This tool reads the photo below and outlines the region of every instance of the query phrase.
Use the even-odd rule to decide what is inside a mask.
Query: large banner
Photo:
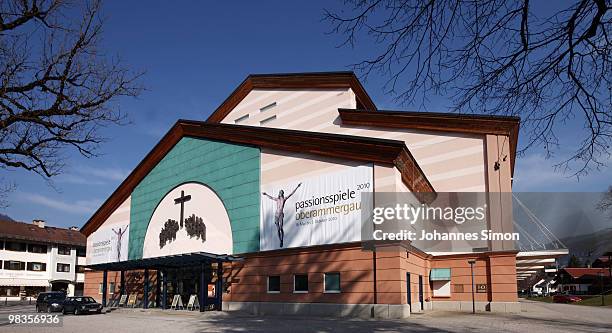
[[[122,223],[124,224],[119,223],[101,227],[93,233],[87,238],[87,263],[88,265],[112,262],[126,261],[128,257],[129,229],[129,222]]]
[[[326,174],[294,182],[268,185],[262,186],[261,206],[260,239],[260,249],[265,250],[349,242],[361,240],[361,210],[371,210],[372,203],[370,194],[362,196],[362,192],[373,192],[373,169],[371,165],[365,165],[338,172]]]

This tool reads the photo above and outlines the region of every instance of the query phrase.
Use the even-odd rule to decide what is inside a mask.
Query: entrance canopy
[[[238,261],[243,259],[230,255],[219,255],[203,252],[192,252],[194,253],[181,254],[157,257],[131,260],[90,265],[85,267],[95,270],[120,271],[128,270],[166,268],[175,268],[208,262],[221,262]]]

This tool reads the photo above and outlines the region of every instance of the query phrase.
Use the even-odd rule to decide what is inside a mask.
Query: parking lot
[[[431,312],[424,314],[417,314],[406,320],[390,320],[378,321],[374,320],[329,318],[265,316],[261,317],[235,313],[209,312],[203,314],[195,312],[123,309],[100,315],[64,316],[63,327],[51,330],[62,332],[165,332],[336,332],[340,331],[361,332],[536,332],[610,332],[612,327],[612,308],[585,307],[581,306],[522,301],[523,311],[516,315],[505,315],[485,313],[473,314],[442,312]],[[49,327],[10,326],[6,324],[6,315],[34,311],[33,306],[1,306],[0,311],[0,332],[49,332]]]

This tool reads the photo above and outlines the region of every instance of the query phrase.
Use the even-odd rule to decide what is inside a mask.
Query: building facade
[[[363,210],[379,205],[385,193],[411,196],[417,204],[429,204],[427,198],[445,192],[484,193],[489,210],[486,220],[488,229],[498,232],[512,232],[511,209],[500,194],[510,192],[520,120],[512,117],[380,111],[352,72],[250,75],[206,121],[179,120],[80,230],[88,237],[87,265],[94,270],[86,273],[85,293],[104,301],[117,301],[119,295],[135,295],[140,305],[170,307],[180,301],[187,304],[196,295],[201,307],[262,313],[359,315],[382,317],[404,317],[425,310],[472,310],[472,294],[478,311],[518,312],[516,279],[516,252],[510,240],[491,241],[467,251],[436,251],[417,247],[409,241],[376,242],[368,248],[363,232]]]
[[[76,227],[65,229],[46,226],[43,220],[34,220],[31,224],[12,221],[0,221],[0,260],[2,264],[0,268],[0,297],[9,300],[17,300],[24,297],[36,297],[40,292],[53,290],[58,291],[64,291],[69,295],[82,295],[84,284],[84,274],[86,242],[85,236],[80,233]]]

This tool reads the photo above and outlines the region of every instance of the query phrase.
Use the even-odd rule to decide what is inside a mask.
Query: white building
[[[39,292],[53,290],[61,290],[66,291],[68,295],[79,295],[83,293],[86,238],[75,227],[67,229],[45,226],[45,222],[41,220],[34,220],[32,224],[10,221],[0,221],[0,299],[16,300],[21,297],[36,296]]]

